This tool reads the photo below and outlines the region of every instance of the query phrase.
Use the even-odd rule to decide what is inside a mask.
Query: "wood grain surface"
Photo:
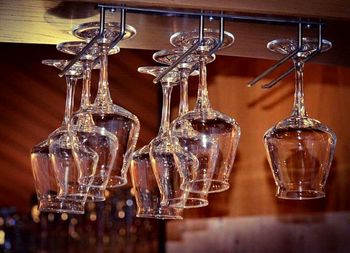
[[[156,1],[124,1],[127,5],[161,7],[170,10],[174,8],[180,10],[191,8],[209,10],[223,9],[232,14],[258,15],[266,17],[303,18],[315,20],[321,19],[327,23],[323,36],[333,42],[333,50],[313,59],[315,62],[334,65],[349,66],[350,51],[346,49],[350,42],[350,34],[346,33],[350,20],[350,4],[344,0],[281,1],[271,0],[262,2],[254,0],[246,1],[232,1],[228,0],[212,1],[175,1],[160,0]],[[34,1],[18,0],[16,1],[0,1],[0,42],[43,44],[55,44],[66,41],[76,40],[72,34],[72,30],[78,25],[85,22],[98,21],[99,19],[95,1],[58,1],[42,0]],[[158,50],[171,47],[169,43],[169,38],[173,33],[181,31],[190,31],[198,28],[198,19],[191,17],[178,17],[170,15],[163,16],[127,13],[127,23],[135,27],[137,31],[135,38],[119,43],[122,48]],[[293,26],[239,22],[227,20],[225,30],[235,34],[235,44],[227,49],[218,52],[218,54],[224,55],[268,59],[276,59],[281,57],[270,52],[266,49],[266,44],[273,39],[297,36],[297,27]],[[107,12],[107,21],[119,21],[119,13],[113,14]],[[204,26],[218,30],[218,22],[214,21],[210,22],[207,20]],[[317,37],[317,29],[305,30],[305,36]],[[106,3],[120,4],[122,1],[106,1]]]

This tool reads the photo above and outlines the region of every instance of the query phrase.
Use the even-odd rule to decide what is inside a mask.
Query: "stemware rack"
[[[152,14],[161,15],[183,17],[193,17],[199,19],[198,30],[198,41],[191,47],[171,65],[154,79],[154,83],[159,82],[163,77],[177,66],[184,59],[202,45],[205,26],[204,22],[207,17],[210,21],[220,19],[219,26],[220,36],[216,44],[208,54],[214,54],[220,47],[223,42],[225,27],[225,20],[236,22],[265,23],[280,25],[296,26],[296,37],[298,42],[298,46],[295,50],[278,61],[273,65],[248,83],[249,88],[252,86],[296,55],[303,49],[303,35],[305,29],[317,28],[317,35],[318,45],[317,49],[304,60],[308,62],[321,52],[323,33],[326,23],[320,20],[316,21],[299,18],[283,18],[275,17],[255,16],[241,15],[225,14],[222,10],[221,12],[205,11],[187,11],[171,10],[151,8],[131,7],[123,5],[118,5],[98,4],[99,12],[99,18],[100,26],[99,33],[93,38],[89,42],[66,66],[59,75],[61,77],[80,59],[99,38],[103,37],[104,29],[105,25],[106,11],[109,11],[113,13],[120,12],[120,33],[111,43],[110,49],[117,45],[123,38],[125,34],[125,29],[127,12],[132,13]],[[276,84],[294,71],[294,65],[286,71],[270,82],[262,86],[264,88],[270,88]]]

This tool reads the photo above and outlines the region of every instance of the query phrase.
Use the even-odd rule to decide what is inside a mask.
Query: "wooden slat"
[[[113,0],[107,0],[103,3],[119,4],[123,3],[130,5],[153,7],[174,8],[206,10],[222,10],[232,12],[256,14],[279,15],[289,16],[310,17],[340,19],[349,19],[350,6],[347,0],[311,0],[307,1],[299,0],[284,0],[286,1],[272,0],[263,1],[255,0],[240,0],[236,1],[228,0],[204,1],[198,0],[179,0],[175,1],[163,0],[125,0],[121,1]],[[88,2],[100,2],[97,0],[91,0]]]
[[[0,42],[46,44],[56,44],[64,41],[77,40],[71,34],[72,28],[81,23],[91,21],[98,21],[98,12],[95,8],[96,0],[89,3],[79,1],[56,3],[58,2],[45,0],[35,1],[18,0],[20,1],[1,1],[0,6]],[[254,0],[246,1],[232,1],[228,0],[212,1],[168,1],[164,0],[152,1],[126,1],[127,4],[138,6],[153,6],[183,8],[223,9],[245,14],[276,15],[305,17],[322,17],[328,24],[323,36],[333,42],[334,47],[331,51],[315,59],[316,62],[327,64],[349,66],[350,52],[346,49],[350,41],[350,37],[345,32],[349,26],[350,19],[349,14],[350,4],[344,0],[333,1],[329,0],[325,1],[316,0],[308,1],[283,1],[271,0],[262,2]],[[169,44],[169,36],[175,32],[192,30],[198,27],[198,20],[190,17],[175,17],[139,14],[128,14],[127,15],[127,23],[137,28],[137,36],[130,40],[121,42],[120,46],[125,48],[158,50],[172,47]],[[226,30],[233,33],[237,39],[233,46],[217,53],[226,55],[270,59],[281,57],[266,51],[266,43],[274,39],[285,37],[296,37],[297,28],[281,25],[261,24],[234,22],[226,22]],[[118,16],[107,13],[107,20],[119,20]],[[217,22],[206,22],[206,26],[217,28]],[[311,36],[316,36],[316,31],[305,32]],[[108,1],[106,2],[121,3],[118,1]],[[20,9],[22,15],[18,15]]]
[[[300,215],[266,216],[213,218],[207,219],[192,219],[167,223],[167,235],[166,252],[172,253],[222,252],[226,253],[233,252],[248,252],[252,253],[269,252],[316,252],[320,253],[349,252],[350,248],[348,241],[348,235],[350,231],[350,227],[348,222],[349,212],[336,212],[327,214],[321,213],[316,214]]]

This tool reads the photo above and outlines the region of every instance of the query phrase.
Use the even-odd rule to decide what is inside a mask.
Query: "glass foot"
[[[167,67],[159,66],[146,66],[144,67],[140,67],[138,68],[138,72],[152,75],[156,77],[161,74],[161,73],[167,69]],[[164,76],[162,80],[165,80],[169,85],[174,86],[178,85],[179,77],[180,79],[179,72],[175,70],[173,70]]]
[[[179,32],[172,35],[170,39],[170,42],[173,46],[178,47],[185,48],[189,48],[193,45],[198,42],[199,38],[199,34],[198,30],[193,30],[195,31],[187,32]],[[219,41],[220,35],[220,34],[219,30],[205,29],[204,30],[204,45],[199,48],[204,51],[209,51],[216,46]],[[226,31],[224,33],[224,39],[223,43],[220,48],[221,49],[226,48],[230,46],[234,43],[234,35]]]
[[[94,38],[99,32],[100,27],[100,23],[98,22],[87,22],[89,23],[84,23],[79,25],[74,29],[73,30],[73,35],[79,39],[83,39],[88,41]],[[112,41],[114,39],[119,35],[120,31],[120,23],[118,22],[110,22],[105,24],[105,37],[108,41]],[[136,34],[136,29],[130,25],[126,25],[125,30],[125,34],[122,40],[126,40],[131,38],[135,36]]]
[[[166,50],[162,50],[157,52],[153,54],[153,60],[157,62],[162,64],[169,65],[173,64],[177,59],[187,51],[185,48],[174,48],[176,49]],[[190,68],[200,60],[201,54],[194,52],[187,56],[179,65],[179,67],[184,68],[188,67],[189,68]],[[214,61],[216,57],[213,53],[212,55],[205,55],[204,58],[206,64],[210,63]]]
[[[67,54],[76,55],[81,52],[83,48],[87,45],[87,42],[83,41],[71,41],[69,42],[65,42],[58,44],[57,43],[56,49],[59,51]],[[86,60],[92,60],[96,59],[99,55],[101,51],[100,47],[96,45],[93,45],[82,57],[81,59]],[[118,46],[114,46],[108,53],[110,55],[116,54],[120,52],[120,48]]]
[[[270,41],[267,45],[267,47],[270,51],[279,53],[284,54],[289,54],[296,50],[298,47],[298,41],[295,39],[275,39],[277,40]],[[318,40],[319,39],[315,38],[304,37],[303,40],[303,44],[302,42],[303,47],[298,56],[303,56],[305,57],[310,54],[316,50],[317,50],[318,44]],[[325,52],[331,49],[332,45],[333,44],[329,41],[324,39],[322,41],[322,47],[321,52]]]
[[[72,76],[81,77],[83,72],[83,63],[80,61],[78,61],[69,69],[65,75],[68,76]],[[42,60],[42,64],[50,66],[53,66],[61,70],[63,70],[65,67],[69,62],[68,60],[53,60],[49,59],[47,60]]]

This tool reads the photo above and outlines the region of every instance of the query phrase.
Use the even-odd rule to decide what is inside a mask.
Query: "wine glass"
[[[95,125],[104,128],[117,136],[118,142],[118,149],[114,166],[111,170],[108,182],[106,187],[119,187],[127,184],[127,172],[131,159],[132,152],[134,151],[138,137],[140,128],[140,124],[138,118],[134,115],[120,106],[113,104],[110,94],[108,79],[108,58],[109,46],[112,40],[120,34],[120,25],[117,21],[112,23],[106,23],[103,37],[98,43],[100,50],[100,56],[101,66],[99,83],[97,95],[93,104],[87,109],[92,116]],[[83,23],[74,29],[73,34],[80,39],[90,40],[99,33],[99,22]],[[125,35],[122,39],[128,39],[132,37],[136,34],[136,30],[128,24],[125,29]]]
[[[51,134],[48,139],[50,157],[52,166],[53,166],[59,186],[59,190],[58,198],[67,199],[74,201],[86,201],[87,194],[91,181],[84,181],[92,178],[96,170],[96,165],[99,159],[97,153],[87,147],[79,142],[70,124],[70,120],[74,106],[74,94],[77,81],[82,77],[83,70],[83,66],[82,62],[77,62],[65,75],[66,79],[67,89],[66,103],[64,119],[60,127]],[[46,65],[53,66],[62,70],[68,63],[68,60],[43,60],[42,63]],[[83,166],[85,165],[92,165],[90,166]]]
[[[175,133],[177,128],[181,128],[181,125],[190,125],[196,132],[200,133],[201,138],[197,139],[194,146],[198,148],[198,153],[205,152],[204,161],[205,166],[203,170],[203,176],[202,187],[199,180],[199,185],[202,189],[209,188],[208,193],[221,192],[229,189],[229,178],[233,164],[241,132],[238,123],[232,118],[220,112],[213,109],[210,104],[208,96],[207,83],[207,74],[206,65],[208,52],[219,42],[219,32],[211,29],[204,29],[203,44],[196,50],[199,55],[199,83],[197,100],[194,110],[188,112],[179,117],[176,124],[173,128]],[[177,47],[189,48],[199,40],[198,35],[198,31],[190,32],[178,32],[171,36],[170,40],[171,44]],[[234,38],[232,34],[225,31],[223,43],[221,49],[227,47],[233,44]],[[208,139],[210,143],[217,143],[210,148],[209,146],[209,151],[205,151],[208,144]],[[210,157],[210,152],[215,155]],[[218,153],[211,151],[218,150]],[[211,171],[214,165],[214,172]],[[211,172],[214,175],[211,177]],[[208,182],[210,179],[210,185]]]
[[[81,77],[82,70],[82,66],[81,62],[77,62],[66,74],[67,91],[65,115],[62,126],[49,135],[48,139],[33,148],[31,154],[31,160],[35,185],[39,202],[39,210],[50,212],[65,212],[81,214],[84,213],[84,207],[89,187],[79,183],[81,177],[93,175],[98,159],[98,155],[93,151],[81,145],[77,141],[73,134],[68,131],[70,116],[73,106],[74,90],[77,79]],[[69,61],[64,60],[44,60],[43,64],[63,69]],[[60,150],[56,148],[58,143],[61,138],[65,143],[65,148]],[[75,149],[75,153],[79,156],[75,158],[71,149]]]
[[[73,127],[80,142],[97,152],[99,159],[95,174],[88,194],[88,200],[96,202],[105,200],[104,192],[106,188],[111,171],[115,162],[116,153],[118,148],[117,139],[115,135],[103,128],[96,126],[92,116],[88,109],[90,105],[90,94],[91,74],[92,68],[96,69],[101,67],[99,64],[94,66],[94,59],[98,58],[99,51],[99,47],[94,45],[83,55],[81,60],[83,63],[83,86],[80,107],[78,111],[73,114],[71,122]],[[70,54],[76,54],[80,52],[87,43],[78,41],[80,42],[65,42],[57,45],[58,50]],[[116,47],[109,51],[109,54],[118,53],[120,49]]]
[[[56,177],[56,174],[52,165],[50,157],[48,139],[39,144],[34,146],[31,151],[31,160],[32,170],[34,178],[34,183],[36,191],[39,204],[39,210],[42,212],[61,212],[77,214],[84,214],[84,207],[85,203],[84,200],[78,201],[73,201],[69,199],[62,198],[58,198],[58,194],[60,190]],[[89,158],[95,159],[93,153],[85,153]]]
[[[146,218],[169,219],[182,219],[183,208],[179,208],[161,205],[162,196],[158,187],[157,181],[152,168],[151,158],[149,153],[151,148],[147,145],[138,150],[134,152],[132,157],[130,169],[132,184],[135,191],[135,195],[137,206],[137,212],[136,216]]]
[[[170,126],[170,108],[171,94],[173,86],[177,85],[179,80],[179,73],[176,71],[172,71],[162,78],[161,82],[163,94],[163,101],[161,123],[158,134],[150,143],[150,150],[151,164],[162,196],[161,205],[173,207],[184,208],[187,200],[189,187],[189,172],[198,170],[198,159],[191,153],[181,148],[176,137],[171,135]],[[138,68],[138,72],[158,76],[167,67],[152,66],[150,67],[142,67]]]
[[[191,208],[200,207],[208,205],[208,201],[207,197],[211,179],[212,179],[217,155],[217,143],[213,140],[206,139],[206,145],[203,147],[202,136],[199,132],[195,131],[187,121],[179,121],[177,117],[171,124],[172,135],[177,137],[182,148],[190,152],[196,156],[199,162],[198,170],[189,172],[190,182],[189,193],[185,207],[186,208]],[[188,79],[190,75],[196,76],[200,73],[197,71],[191,72],[199,60],[199,54],[195,52],[184,59],[176,68],[179,72],[180,90],[179,117],[188,112]],[[159,51],[153,54],[153,58],[156,62],[168,65],[170,65],[185,53],[186,49],[182,48],[175,48],[175,49]],[[209,63],[215,60],[215,55],[206,55],[206,62]]]
[[[284,199],[302,200],[305,199],[315,199],[325,197],[325,186],[335,149],[336,141],[336,135],[332,130],[318,121],[309,117],[306,111],[304,102],[303,73],[304,62],[305,58],[317,49],[319,40],[305,37],[302,41],[302,50],[293,58],[295,69],[295,89],[293,110],[291,116],[278,123],[266,132],[264,136],[264,141],[268,159],[275,181],[277,188],[276,197]],[[284,54],[288,54],[298,48],[298,41],[291,39],[278,39],[272,41],[267,44],[268,49],[272,51]],[[322,40],[322,46],[321,53],[331,49],[332,43],[326,40]]]

